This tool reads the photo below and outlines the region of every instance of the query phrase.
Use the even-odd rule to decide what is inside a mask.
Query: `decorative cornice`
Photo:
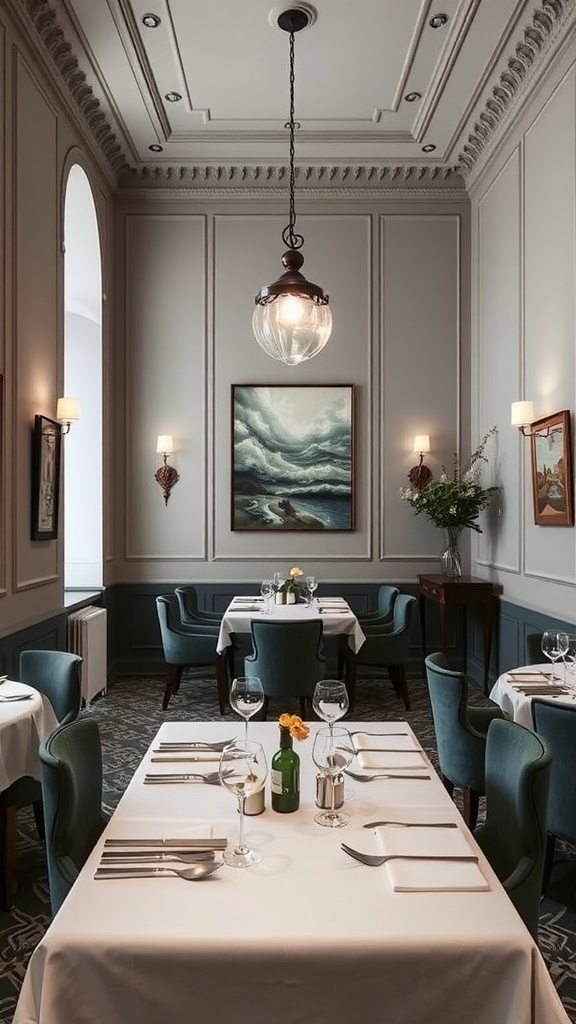
[[[433,187],[437,190],[464,190],[464,182],[458,169],[447,167],[388,165],[339,165],[298,165],[295,170],[297,187],[301,191],[321,189],[325,191],[360,190],[376,190],[381,191],[382,187],[409,189],[421,189]],[[250,186],[270,192],[282,186],[284,194],[289,172],[288,167],[281,165],[255,165],[220,165],[146,166],[140,169],[129,169],[122,174],[119,183],[123,189],[208,189],[220,191],[246,189]]]
[[[490,93],[483,101],[484,105],[458,158],[457,165],[465,181],[469,181],[472,171],[478,171],[477,165],[493,151],[502,137],[520,101],[526,97],[529,84],[534,82],[538,74],[561,42],[576,8],[576,0],[541,0],[540,7],[532,13],[532,23],[524,29],[523,36],[507,59],[506,63]]]
[[[69,41],[65,38],[64,31],[58,23],[55,9],[45,0],[17,0],[15,5],[25,20],[36,41],[49,59],[58,77],[72,99],[98,149],[116,175],[127,167],[127,161],[97,97],[89,84]]]

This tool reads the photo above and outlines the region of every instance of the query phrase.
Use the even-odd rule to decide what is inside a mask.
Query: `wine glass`
[[[265,600],[265,604],[263,608],[263,614],[272,614],[271,599],[274,593],[275,587],[274,580],[266,579],[261,582],[261,594]]]
[[[552,667],[550,677],[550,682],[553,683],[554,679],[554,664],[562,655],[558,639],[559,633],[551,631],[544,631],[542,636],[541,645],[542,652],[552,662]]]
[[[309,599],[309,605],[312,606],[314,602],[314,594],[318,586],[318,582],[315,576],[311,575],[306,576],[305,583],[310,596]]]
[[[231,707],[245,720],[245,728],[244,743],[248,742],[248,722],[262,707],[264,703],[264,695],[262,683],[259,677],[241,677],[234,678],[230,690],[229,699]]]
[[[568,633],[560,630],[557,635],[557,646],[563,661],[563,681],[566,682],[566,662],[565,660],[567,652],[569,648],[569,640]]]
[[[568,634],[568,646],[564,658],[564,665],[568,670],[570,677],[567,684],[572,688],[576,687],[576,635],[572,634]]]
[[[246,798],[262,789],[266,781],[268,772],[265,754],[261,744],[253,741],[249,741],[241,745],[232,744],[224,748],[220,756],[219,772],[221,785],[235,794],[238,800],[239,822],[239,834],[235,848],[223,855],[224,863],[234,867],[245,867],[258,863],[261,859],[261,854],[246,845],[244,837],[244,815]]]
[[[282,589],[286,581],[286,573],[282,571],[276,571],[273,576],[273,581],[277,591],[279,593]]]
[[[319,728],[314,739],[312,757],[315,764],[323,774],[332,777],[331,794],[331,807],[316,814],[314,818],[315,822],[326,827],[336,828],[348,825],[351,816],[334,809],[334,800],[336,776],[340,774],[351,762],[353,755],[352,739],[348,730],[342,726],[335,726],[333,723],[327,727]]]
[[[334,723],[345,715],[349,707],[349,698],[345,684],[339,680],[321,679],[316,685],[313,696],[313,708],[318,717],[327,722],[330,734],[332,734]]]

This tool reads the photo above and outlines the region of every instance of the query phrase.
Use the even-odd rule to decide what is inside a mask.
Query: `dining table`
[[[501,707],[506,717],[528,728],[533,728],[531,704],[534,697],[573,706],[576,699],[576,675],[568,670],[564,675],[564,665],[557,665],[553,668],[548,664],[534,664],[513,668],[500,674],[490,692],[490,698]]]
[[[28,776],[40,780],[39,746],[42,739],[57,727],[58,721],[48,698],[29,685],[6,678],[0,682],[0,794],[5,791],[21,777]]]
[[[353,777],[345,775],[344,809],[351,819],[346,828],[325,828],[314,822],[317,770],[312,760],[314,732],[324,723],[311,722],[309,738],[295,744],[301,761],[300,808],[286,815],[272,811],[267,783],[264,813],[246,818],[246,842],[261,853],[261,862],[247,868],[222,867],[204,881],[190,882],[163,869],[175,867],[174,851],[194,843],[235,844],[240,821],[235,796],[224,787],[172,776],[217,770],[220,754],[208,747],[240,734],[237,721],[200,722],[163,722],[68,895],[33,954],[24,979],[13,1024],[155,1023],[173,1020],[197,1020],[212,1024],[330,1024],[347,1022],[413,1024],[567,1024],[568,1019],[537,946],[468,829],[408,722],[348,723]],[[150,878],[94,877],[110,851],[136,852],[141,866],[155,842],[160,868]],[[271,722],[250,722],[249,737],[262,743],[269,764],[279,745],[279,724]],[[379,867],[369,867],[343,852],[342,841],[363,853],[378,852],[395,857]]]
[[[366,639],[355,614],[343,597],[317,598],[310,604],[299,603],[289,604],[267,603],[262,597],[238,596],[233,598],[223,614],[217,644],[217,653],[222,654],[232,643],[234,634],[250,634],[252,620],[291,622],[299,621],[322,620],[324,635],[344,637],[353,651],[357,653]]]

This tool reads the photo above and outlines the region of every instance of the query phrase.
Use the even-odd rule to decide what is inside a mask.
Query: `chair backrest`
[[[526,652],[526,664],[540,664],[546,662],[546,658],[542,651],[541,644],[543,634],[541,633],[535,633],[527,634],[525,638]]]
[[[175,593],[156,597],[157,612],[165,661],[169,664],[180,665],[215,664],[217,658],[216,645],[219,631],[216,624],[204,623],[196,625],[181,624],[179,604]]]
[[[486,739],[470,727],[467,714],[468,686],[464,673],[449,669],[445,655],[439,652],[430,655],[425,659],[426,675],[436,738],[439,763],[443,775],[456,785],[483,793],[485,782],[485,757]]]
[[[321,651],[322,645],[323,625],[320,619],[289,622],[252,620],[252,633],[253,653],[245,659],[245,674],[260,677],[265,695],[269,697],[312,697],[316,683],[326,675],[326,660]]]
[[[199,620],[208,622],[217,623],[221,622],[222,616],[218,613],[205,611],[199,608],[196,590],[193,585],[175,587],[175,594],[179,604],[180,613],[180,617],[183,623],[192,622]]]
[[[389,585],[381,585],[378,592],[378,617],[392,620],[395,603],[400,591],[397,587]]]
[[[60,726],[40,744],[41,785],[44,808],[49,885],[53,915],[57,912],[79,872],[106,825],[107,817],[102,808],[102,754],[98,724],[94,718],[84,717]]]
[[[79,668],[82,661],[81,657],[73,653],[50,650],[28,650],[20,652],[19,663],[19,681],[29,684],[47,697],[60,724],[75,720],[78,716],[81,704],[81,689]]]
[[[489,727],[486,748],[486,821],[475,831],[475,836],[528,928],[537,942],[538,920],[546,844],[546,819],[552,757],[551,751],[545,740],[534,732],[509,720],[497,719]]]
[[[553,759],[551,773],[547,823],[547,830],[555,836],[573,841],[576,840],[576,801],[574,797],[574,781],[576,777],[576,706],[556,704],[543,700],[533,699],[531,708],[535,732],[545,739],[552,751]]]

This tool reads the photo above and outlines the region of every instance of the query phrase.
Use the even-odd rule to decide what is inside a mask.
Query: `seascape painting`
[[[262,386],[232,385],[232,530],[308,531],[353,529],[353,385],[305,386]]]

